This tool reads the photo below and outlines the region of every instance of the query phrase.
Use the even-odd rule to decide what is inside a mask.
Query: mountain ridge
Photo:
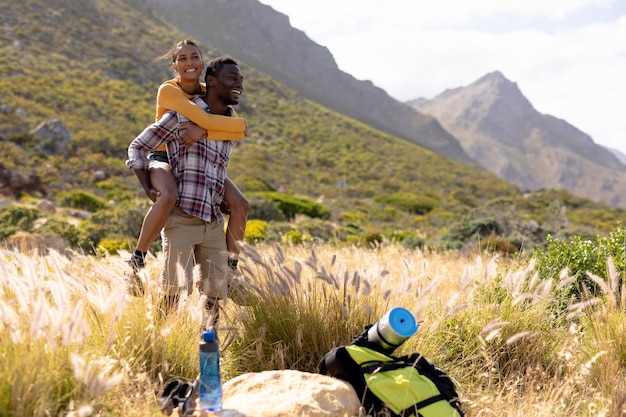
[[[537,112],[515,83],[509,80],[498,70],[484,76],[466,86],[447,90],[430,100],[418,99],[407,102],[413,107],[438,119],[460,142],[467,153],[483,167],[527,190],[536,190],[546,188],[563,188],[575,194],[597,201],[604,201],[613,206],[626,207],[626,200],[623,196],[626,191],[626,166],[611,152],[593,141],[591,137],[567,122],[553,116]]]

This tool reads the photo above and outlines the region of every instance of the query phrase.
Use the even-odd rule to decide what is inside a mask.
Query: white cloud
[[[377,0],[260,0],[289,16],[292,26],[302,30],[313,40],[329,49],[342,70],[358,78],[371,80],[394,97],[402,101],[420,97],[431,98],[447,89],[467,85],[486,74],[497,70],[516,83],[538,111],[564,119],[588,134],[597,142],[626,152],[626,118],[622,115],[626,104],[626,55],[626,2],[614,0],[473,0],[442,0],[435,2],[412,0],[381,1]]]

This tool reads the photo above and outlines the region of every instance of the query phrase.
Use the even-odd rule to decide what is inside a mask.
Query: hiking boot
[[[128,292],[131,296],[138,297],[143,297],[145,293],[145,289],[141,279],[138,274],[139,271],[145,267],[145,263],[144,258],[133,254],[127,262],[133,271],[126,277]]]
[[[139,271],[145,267],[145,260],[143,257],[133,254],[129,260],[127,262],[132,269],[134,274],[135,274]]]

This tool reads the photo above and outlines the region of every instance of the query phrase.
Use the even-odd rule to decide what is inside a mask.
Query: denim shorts
[[[149,168],[152,168],[159,163],[165,163],[169,164],[169,160],[168,157],[167,152],[163,151],[150,151],[147,156],[148,156],[149,164]]]

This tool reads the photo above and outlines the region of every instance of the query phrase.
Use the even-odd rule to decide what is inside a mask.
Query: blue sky
[[[589,135],[597,143],[626,152],[626,0],[461,0],[393,0],[386,2],[376,0],[259,0],[289,17],[292,26],[305,32],[309,38],[330,50],[340,69],[361,80],[370,80],[401,102],[420,97],[431,98],[447,89],[466,86],[489,72],[499,71],[516,84],[539,112],[563,119]],[[390,57],[395,68],[402,67],[402,75],[381,70],[381,63],[389,62]]]

